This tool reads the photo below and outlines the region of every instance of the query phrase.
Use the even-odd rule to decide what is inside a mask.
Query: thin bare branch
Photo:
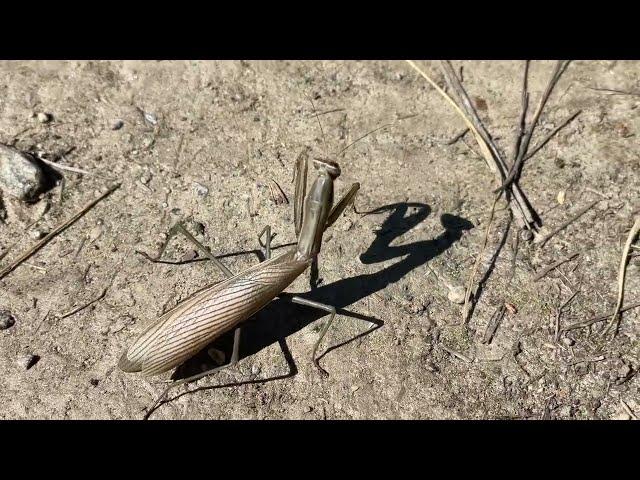
[[[561,265],[565,263],[570,261],[579,256],[579,253],[575,253],[563,259],[557,261],[542,270],[537,274],[533,277],[533,282],[537,282],[545,276],[551,271]]]
[[[578,219],[597,204],[601,200],[597,200],[579,210],[575,215],[551,232],[537,240],[536,243],[540,243],[541,247],[545,245],[547,241],[557,234],[562,231]]]
[[[624,299],[624,291],[628,258],[631,246],[640,231],[640,217],[638,217],[630,231],[625,244],[620,263],[618,278],[618,297],[616,306],[610,322],[603,335],[607,334],[615,323]]]
[[[77,213],[69,219],[61,224],[48,234],[11,264],[1,270],[0,271],[0,279],[4,278],[4,277],[33,255],[48,243],[52,239],[74,223],[98,203],[108,196],[121,185],[118,183],[111,187],[104,193],[90,202]]]

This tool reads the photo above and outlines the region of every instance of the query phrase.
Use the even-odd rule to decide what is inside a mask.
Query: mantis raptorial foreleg
[[[296,296],[290,299],[294,303],[316,308],[330,313],[330,318],[325,324],[313,349],[312,356],[312,360],[314,364],[324,376],[328,376],[328,372],[321,367],[316,357],[316,353],[322,341],[335,319],[336,311],[335,307],[333,306]],[[333,207],[329,214],[324,228],[325,230],[333,224],[350,205],[355,205],[355,199],[361,184],[355,182]],[[306,182],[306,157],[301,154],[298,158],[296,165],[296,191],[294,201],[294,206],[302,205],[305,193],[305,187],[303,182]],[[311,285],[312,289],[316,287],[317,273],[317,265],[315,257],[311,267]],[[299,233],[298,225],[302,223],[302,210],[294,208],[294,214],[296,221],[296,234]]]

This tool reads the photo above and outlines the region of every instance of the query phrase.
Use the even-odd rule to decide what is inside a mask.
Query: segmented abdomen
[[[231,278],[199,292],[159,318],[145,329],[135,342],[121,357],[119,365],[122,370],[129,372],[142,370],[145,375],[155,375],[169,370],[179,365],[215,339],[259,311],[281,292],[307,268],[309,262],[294,260],[294,250],[257,265]]]

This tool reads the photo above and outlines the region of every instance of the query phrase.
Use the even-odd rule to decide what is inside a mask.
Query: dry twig
[[[542,248],[546,243],[549,240],[557,234],[564,230],[567,227],[577,220],[583,215],[596,205],[600,200],[597,200],[579,210],[575,215],[555,229],[549,233],[538,239],[536,239],[536,243],[539,243]]]
[[[4,277],[33,255],[48,243],[52,239],[74,223],[98,203],[109,195],[119,187],[119,183],[111,187],[104,193],[90,202],[77,213],[69,219],[61,224],[48,234],[11,264],[0,270],[0,279],[4,278]]]
[[[563,264],[570,261],[579,256],[579,253],[575,253],[565,258],[560,260],[559,260],[541,270],[541,271],[533,277],[533,282],[537,282],[549,273],[549,272]]]
[[[73,315],[83,310],[91,305],[96,302],[100,300],[105,296],[108,289],[108,287],[105,287],[99,296],[85,304],[75,308],[68,312],[61,315],[60,315],[59,319],[63,319]]]
[[[614,311],[601,315],[592,318],[587,320],[574,323],[563,328],[562,331],[568,331],[580,328],[587,327],[593,324],[610,319],[615,312],[615,309]],[[625,306],[619,309],[617,313],[622,313],[632,309],[640,307],[640,302],[636,302]]]

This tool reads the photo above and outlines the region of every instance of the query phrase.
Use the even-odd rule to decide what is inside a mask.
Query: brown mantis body
[[[180,231],[199,247],[223,272],[228,279],[203,289],[147,326],[120,358],[119,367],[126,372],[141,372],[146,375],[160,374],[180,365],[221,335],[235,328],[233,351],[229,364],[173,383],[170,387],[192,381],[237,362],[240,337],[240,324],[262,309],[282,292],[309,267],[320,251],[323,233],[354,200],[360,185],[355,182],[342,199],[334,205],[334,181],[340,174],[340,167],[333,161],[318,159],[313,160],[319,174],[306,197],[307,155],[302,153],[296,163],[296,188],[294,210],[297,244],[282,255],[270,259],[271,228],[266,226],[266,260],[238,274],[234,275],[178,223],[170,234]],[[335,307],[294,296],[292,302],[322,309],[330,313],[330,319],[325,325],[313,349],[313,361],[323,374],[327,374],[319,365],[315,355],[319,345],[335,317]],[[160,255],[166,247],[166,242]]]

